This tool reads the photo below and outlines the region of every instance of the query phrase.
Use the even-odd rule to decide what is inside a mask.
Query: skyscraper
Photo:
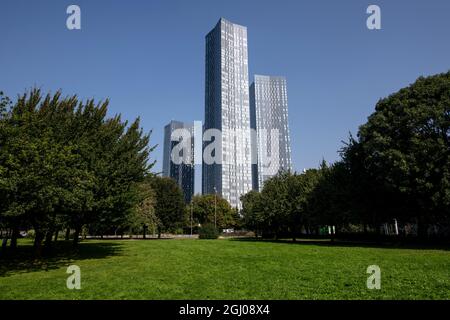
[[[221,18],[215,27],[206,36],[205,101],[204,139],[210,139],[208,133],[213,129],[220,130],[221,136],[211,136],[211,141],[204,142],[203,176],[202,187],[204,194],[210,194],[217,193],[230,202],[232,206],[240,208],[240,196],[252,190],[251,161],[250,118],[249,101],[248,68],[247,31],[246,27],[235,24]],[[210,154],[216,157],[216,162],[205,161],[206,148],[207,144],[214,141],[218,144],[218,148]]]
[[[194,167],[194,129],[193,124],[176,121],[172,121],[164,127],[164,143],[163,166],[163,176],[170,177],[177,181],[178,184],[183,191],[186,204],[190,202],[194,193],[195,172]]]
[[[266,180],[276,174],[281,170],[292,170],[290,139],[289,131],[288,118],[287,85],[285,77],[255,75],[254,81],[250,87],[250,97],[251,125],[252,129],[256,130],[256,138],[254,142],[257,146],[252,150],[256,150],[257,165],[252,166],[253,189],[257,190],[261,190],[263,185]]]

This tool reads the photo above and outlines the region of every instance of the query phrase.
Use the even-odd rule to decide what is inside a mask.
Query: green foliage
[[[308,224],[311,219],[310,197],[319,180],[321,174],[320,170],[312,169],[301,174],[286,172],[282,172],[271,178],[266,181],[261,192],[252,191],[242,197],[243,208],[242,213],[244,217],[245,226],[258,232],[259,231],[267,235],[273,235],[277,237],[281,234],[290,233],[294,238],[299,231],[300,226]]]
[[[352,182],[350,178],[350,172],[345,166],[343,162],[337,162],[328,167],[324,162],[320,169],[320,174],[314,188],[309,190],[310,195],[306,201],[310,217],[310,224],[317,225],[329,225],[340,226],[347,225],[355,220],[361,222],[358,218],[354,217],[351,205],[353,197]]]
[[[153,148],[148,147],[149,135],[145,135],[140,128],[138,119],[129,126],[118,116],[107,118],[108,101],[96,104],[93,99],[82,103],[76,96],[62,98],[60,92],[42,97],[40,90],[35,89],[24,94],[6,112],[4,98],[2,102],[0,125],[0,194],[2,218],[14,229],[32,226],[36,232],[35,243],[37,249],[46,234],[51,244],[51,238],[55,231],[64,226],[76,229],[75,244],[84,225],[111,227],[125,219],[135,204],[136,198],[132,186],[142,180],[154,164],[148,162],[149,155]]]
[[[358,187],[357,198],[365,203],[365,213],[373,222],[395,217],[407,221],[419,221],[419,231],[425,232],[427,224],[448,222],[450,215],[450,72],[443,74],[419,79],[412,85],[378,102],[374,112],[369,118],[367,123],[360,127],[357,140],[351,139],[349,145],[343,150],[344,160],[351,171],[353,181]]]
[[[239,222],[239,217],[237,211],[233,209],[227,201],[218,195],[210,194],[208,195],[195,195],[192,200],[194,224],[216,224],[219,229],[236,227]]]
[[[156,204],[155,205],[155,213],[157,220],[158,235],[160,236],[162,232],[168,232],[173,231],[178,227],[184,223],[184,212],[185,208],[184,197],[182,190],[178,185],[175,180],[167,177],[162,177],[154,175],[149,175],[146,180],[155,193]]]
[[[264,223],[265,219],[261,193],[253,190],[245,194],[241,197],[242,208],[241,213],[243,217],[243,224],[245,228],[256,231],[260,230]]]
[[[378,102],[375,112],[370,116],[367,123],[360,127],[357,140],[350,136],[350,142],[341,150],[342,160],[329,166],[324,161],[318,170],[308,170],[302,174],[292,174],[288,172],[282,172],[265,182],[261,194],[253,191],[242,197],[244,222],[247,228],[277,236],[289,232],[294,236],[301,227],[308,230],[330,225],[349,230],[351,225],[362,225],[364,229],[379,230],[380,224],[394,220],[406,223],[418,223],[419,233],[426,234],[427,226],[431,223],[449,228],[450,212],[450,73],[419,79],[412,85]]]
[[[199,239],[217,239],[219,235],[218,229],[212,224],[210,223],[206,223],[199,228]]]
[[[139,233],[143,232],[145,234],[147,229],[152,230],[157,230],[160,223],[155,211],[156,203],[156,197],[155,192],[152,188],[148,182],[142,182],[135,186],[135,193],[137,197],[137,204],[131,212],[129,216],[127,221],[125,221],[122,227],[124,229],[128,229],[132,231],[136,231]]]

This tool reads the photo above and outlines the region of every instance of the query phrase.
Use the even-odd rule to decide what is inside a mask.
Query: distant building
[[[164,143],[163,166],[163,176],[170,177],[177,181],[178,184],[181,188],[183,190],[185,202],[188,203],[190,202],[194,193],[195,172],[194,159],[194,128],[193,124],[176,121],[172,121],[164,127]],[[174,139],[172,142],[172,135],[176,129],[185,129],[179,132],[189,135],[189,144],[186,153],[182,149],[178,154],[179,158],[174,162],[172,158],[172,152],[175,146],[179,145],[183,138],[178,135],[174,135]],[[181,158],[181,162],[176,162],[180,160]]]
[[[256,152],[257,164],[252,164],[252,175],[253,189],[257,190],[261,190],[263,185],[266,180],[275,175],[280,171],[292,170],[290,139],[289,131],[288,116],[287,83],[284,77],[273,76],[255,75],[254,81],[250,87],[250,102],[251,124],[252,129],[256,130],[256,138],[251,142],[257,145],[252,152]],[[270,135],[278,132],[278,138]]]
[[[206,35],[205,102],[205,115],[204,130],[217,129],[221,131],[221,149],[218,154],[222,162],[209,164],[203,162],[202,188],[203,194],[212,194],[216,193],[226,199],[234,207],[241,208],[240,196],[252,190],[251,153],[250,120],[248,74],[247,28],[221,18],[214,28]]]

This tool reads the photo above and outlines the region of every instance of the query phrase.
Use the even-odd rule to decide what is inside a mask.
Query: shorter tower
[[[194,193],[195,180],[194,151],[194,124],[177,121],[172,121],[164,127],[163,176],[170,177],[175,180],[183,191],[186,204],[190,202]]]
[[[256,160],[257,164],[253,164],[252,169],[252,181],[253,189],[257,190],[261,190],[265,181],[276,174],[280,171],[292,170],[290,139],[289,131],[288,116],[287,85],[285,77],[273,76],[255,75],[254,80],[250,87],[250,110],[251,128],[257,132],[252,139],[253,145],[253,156]]]

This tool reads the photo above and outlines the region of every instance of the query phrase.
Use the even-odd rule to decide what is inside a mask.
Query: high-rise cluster
[[[221,18],[214,28],[206,35],[205,92],[205,116],[203,128],[202,181],[202,194],[217,194],[228,200],[233,207],[241,208],[240,197],[252,189],[260,190],[266,180],[281,170],[288,170],[292,169],[288,119],[287,91],[286,78],[280,77],[255,75],[254,81],[249,87],[248,62],[247,28]],[[164,174],[175,178],[184,190],[187,200],[192,198],[194,169],[193,161],[188,167],[190,174],[184,177],[177,168],[171,170],[171,151],[174,142],[178,143],[180,139],[171,140],[173,121],[166,127],[164,149]]]

